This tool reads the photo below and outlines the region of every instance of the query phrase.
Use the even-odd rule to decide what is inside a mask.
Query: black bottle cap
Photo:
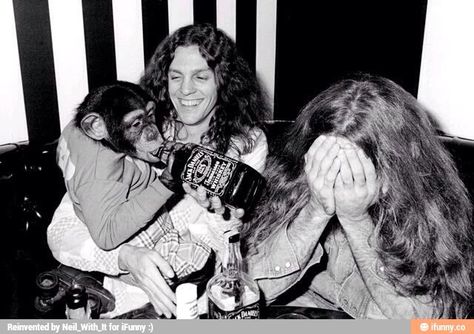
[[[87,306],[88,296],[85,287],[81,285],[75,284],[74,284],[67,290],[66,295],[66,303],[68,308],[72,309],[76,309]]]

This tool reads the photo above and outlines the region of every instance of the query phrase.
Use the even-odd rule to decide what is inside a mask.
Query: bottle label
[[[258,301],[254,303],[244,306],[232,311],[225,311],[221,309],[213,302],[209,299],[209,317],[212,319],[260,319],[260,309]]]
[[[234,160],[217,153],[201,147],[195,147],[192,151],[183,170],[181,177],[183,181],[195,186],[203,185],[208,192],[216,196],[222,196],[237,166],[237,162]]]

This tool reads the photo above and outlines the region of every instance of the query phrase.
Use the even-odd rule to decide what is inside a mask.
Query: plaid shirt
[[[168,212],[166,211],[159,216],[157,220],[146,229],[142,231],[127,244],[139,247],[146,247],[150,249],[154,249],[170,264],[174,271],[177,278],[181,278],[190,274],[203,268],[208,259],[211,252],[211,248],[202,242],[194,240],[184,230],[180,231],[175,228]],[[130,274],[125,274],[120,276],[123,281],[130,284],[135,284]],[[166,277],[164,277],[170,285],[172,282]]]
[[[121,247],[108,251],[101,250],[92,240],[86,226],[73,214],[71,201],[66,195],[54,216],[52,222],[48,228],[48,242],[55,257],[62,263],[86,271],[99,271],[112,276],[119,276],[129,283],[133,283],[125,271],[121,270],[118,266],[118,257]],[[200,240],[194,240],[186,231],[186,224],[182,221],[177,222],[176,228],[168,212],[164,209],[162,214],[151,224],[128,242],[129,245],[154,249],[170,264],[178,279],[202,268],[208,259],[212,248]]]
[[[178,277],[186,276],[186,272],[192,272],[204,265],[210,253],[204,254],[209,247],[216,252],[218,262],[224,246],[223,232],[241,226],[239,221],[223,221],[219,215],[211,214],[197,204],[191,197],[186,197],[169,211],[169,215],[161,216],[155,222],[132,239],[129,243],[138,246],[142,246],[155,249],[168,261],[177,272]],[[66,195],[56,211],[47,232],[49,246],[55,258],[62,263],[86,271],[98,271],[108,275],[104,279],[104,286],[114,294],[116,299],[116,308],[111,314],[106,315],[111,317],[141,306],[148,301],[146,294],[140,289],[115,277],[125,277],[127,273],[118,268],[118,257],[121,247],[108,251],[99,248],[93,241],[86,226],[75,216],[71,201]],[[259,130],[252,134],[256,140],[256,145],[251,153],[238,157],[231,154],[229,156],[236,158],[262,172],[265,164],[265,160],[268,150],[266,138],[263,131]],[[168,228],[171,221],[173,233]],[[162,225],[166,229],[160,231]],[[190,242],[194,238],[198,242]]]

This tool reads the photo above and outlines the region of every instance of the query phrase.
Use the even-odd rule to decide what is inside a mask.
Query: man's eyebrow
[[[196,69],[192,71],[192,74],[194,74],[202,72],[207,72],[212,71],[211,68],[207,67],[207,68]],[[170,67],[169,72],[179,73],[177,74],[182,74],[182,72],[177,69],[171,68]]]

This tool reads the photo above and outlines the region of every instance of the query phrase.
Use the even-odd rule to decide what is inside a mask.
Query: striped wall
[[[0,144],[28,140],[35,142],[48,142],[57,138],[61,130],[70,120],[76,107],[90,89],[117,79],[136,82],[142,74],[146,63],[161,40],[167,35],[182,26],[196,22],[212,22],[233,37],[242,53],[257,72],[268,89],[269,95],[273,97],[275,69],[274,59],[266,59],[275,46],[276,1],[266,0],[76,0],[0,0],[0,41],[4,51],[0,52],[0,84],[2,104],[0,108]],[[257,55],[257,29],[263,37],[259,41],[262,55]]]
[[[73,115],[74,109],[90,89],[117,79],[137,81],[157,45],[166,35],[184,25],[196,22],[209,22],[224,30],[235,39],[239,51],[256,72],[267,91],[273,108],[273,119],[293,119],[301,107],[312,97],[342,75],[356,71],[365,71],[386,76],[399,83],[414,95],[422,91],[424,97],[428,96],[426,83],[436,79],[434,72],[420,72],[425,26],[427,3],[445,0],[383,1],[364,1],[356,2],[347,0],[305,1],[298,2],[285,0],[0,0],[0,95],[0,144],[19,141],[46,142],[54,140]],[[436,51],[435,43],[429,46]]]

